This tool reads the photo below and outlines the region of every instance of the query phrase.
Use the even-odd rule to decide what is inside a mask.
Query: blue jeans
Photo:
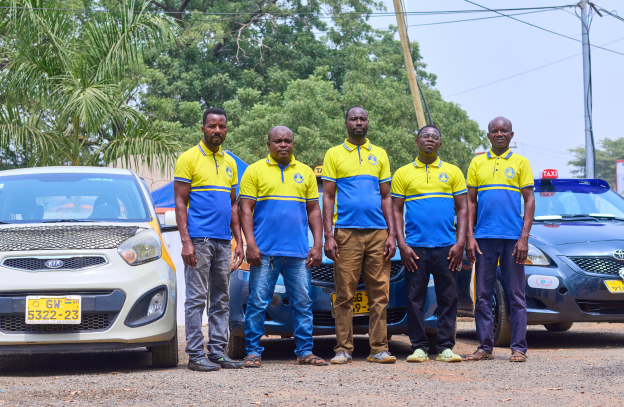
[[[265,312],[274,294],[274,289],[280,273],[282,274],[291,310],[297,357],[303,357],[312,353],[313,343],[312,332],[313,328],[312,301],[310,297],[311,271],[305,267],[305,258],[263,256],[262,255],[262,266],[251,266],[250,270],[249,287],[250,292],[245,315],[245,328],[246,348],[247,356],[252,354],[261,356],[264,349],[260,344],[260,339],[264,334]]]

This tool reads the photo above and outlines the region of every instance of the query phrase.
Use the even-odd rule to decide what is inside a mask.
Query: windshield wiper
[[[614,220],[623,221],[624,218],[617,217],[611,214],[581,214],[567,215],[563,214],[565,215],[561,215],[563,219],[574,220]]]
[[[54,223],[73,222],[95,222],[94,220],[76,219],[64,219],[60,220],[53,220],[40,222],[43,223]]]
[[[10,222],[6,222],[0,221],[0,224],[14,224]]]

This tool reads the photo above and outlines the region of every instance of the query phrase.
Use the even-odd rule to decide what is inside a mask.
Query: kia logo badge
[[[61,260],[56,259],[52,260],[49,260],[45,262],[45,266],[48,268],[56,269],[62,267],[64,264],[65,263]],[[623,257],[624,255],[624,250],[623,252]]]
[[[613,257],[617,260],[624,260],[624,250],[616,250],[615,252],[614,250]]]

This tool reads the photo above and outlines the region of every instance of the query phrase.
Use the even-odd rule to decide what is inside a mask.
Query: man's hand
[[[334,236],[328,236],[330,237],[326,237],[325,241],[324,250],[326,256],[330,259],[335,262],[339,256],[339,251],[337,243],[333,237]]]
[[[196,252],[192,242],[183,242],[181,254],[184,263],[194,268],[197,266]]]
[[[388,261],[395,255],[397,247],[396,242],[396,240],[394,236],[389,236],[385,243],[385,244],[384,252],[385,260]]]
[[[231,270],[232,272],[236,270],[242,263],[245,255],[244,250],[242,245],[237,244],[233,253],[233,259],[235,263],[235,265]]]
[[[513,254],[511,255],[516,257],[516,263],[519,264],[524,264],[525,261],[527,257],[528,251],[528,238],[523,238],[521,237],[517,242],[514,248]]]
[[[450,260],[449,265],[449,270],[457,271],[462,263],[463,251],[464,244],[459,242],[452,246],[449,252],[447,259]]]
[[[466,247],[466,251],[467,257],[471,264],[474,264],[476,261],[476,256],[475,252],[481,254],[483,254],[482,253],[476,240],[474,237],[468,237]]]
[[[406,245],[399,246],[399,247],[401,260],[405,268],[406,268],[411,272],[415,272],[417,268],[416,260],[420,259],[415,253],[412,248]]]
[[[247,247],[246,255],[247,261],[248,263],[255,266],[262,266],[262,260],[261,253],[259,249],[256,245],[250,244],[248,242]]]
[[[313,267],[317,267],[321,264],[322,258],[321,246],[320,244],[318,245],[314,245],[310,250],[307,258],[305,263],[307,268]]]

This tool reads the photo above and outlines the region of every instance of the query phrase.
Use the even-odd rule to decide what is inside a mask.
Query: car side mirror
[[[164,215],[164,223],[161,227],[162,232],[167,232],[178,231],[177,221],[176,220],[175,211],[167,211]]]

